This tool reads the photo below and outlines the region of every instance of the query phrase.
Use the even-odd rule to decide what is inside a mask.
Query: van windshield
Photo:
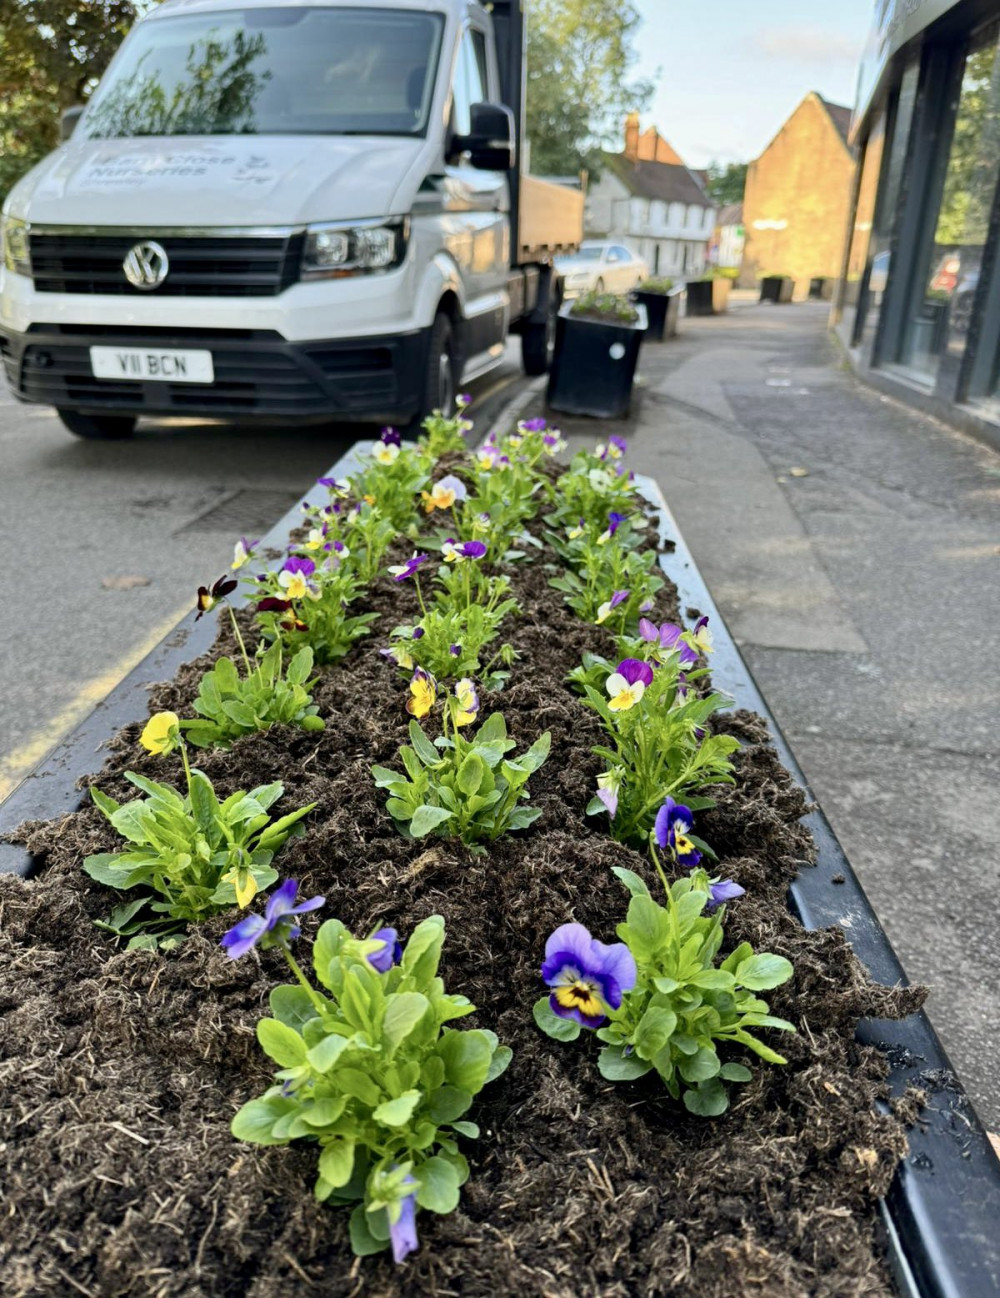
[[[320,8],[297,6],[241,9],[150,20],[135,27],[103,79],[82,122],[83,133],[92,138],[150,136],[316,134],[422,135],[426,129],[444,21],[439,15],[391,9]]]

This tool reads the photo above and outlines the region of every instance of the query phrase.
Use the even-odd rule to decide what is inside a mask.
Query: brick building
[[[743,207],[745,238],[740,284],[752,288],[762,274],[785,274],[796,280],[795,297],[807,297],[811,280],[821,278],[833,282],[841,273],[845,229],[850,207],[855,160],[847,139],[852,110],[828,102],[815,92],[808,93],[760,156],[749,165]]]

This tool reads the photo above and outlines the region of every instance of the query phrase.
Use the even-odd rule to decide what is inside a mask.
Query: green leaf
[[[345,1037],[331,1033],[318,1042],[307,1051],[306,1058],[311,1067],[321,1074],[328,1073],[334,1066],[349,1044]]]
[[[195,768],[191,770],[190,789],[190,797],[195,820],[199,828],[206,834],[210,833],[215,825],[219,810],[219,803],[211,783],[201,771]]]
[[[417,1171],[418,1187],[416,1193],[417,1202],[421,1207],[440,1214],[448,1214],[457,1207],[460,1195],[460,1182],[458,1173],[453,1165],[442,1156],[435,1156],[422,1163]]]
[[[646,884],[638,874],[628,868],[619,866],[612,866],[611,871],[625,886],[633,896],[650,896],[649,890]],[[606,811],[604,804],[600,803],[599,808]]]
[[[495,711],[480,727],[475,736],[477,746],[481,743],[488,743],[498,740],[505,740],[507,736],[506,722],[501,713]]]
[[[336,1098],[324,1098],[313,1102],[310,1106],[301,1108],[301,1119],[311,1127],[318,1128],[332,1125],[342,1116],[347,1104],[347,1097],[341,1096]]]
[[[96,786],[92,786],[90,790],[91,796],[94,802],[109,820],[118,809],[120,804],[115,800],[101,791]]]
[[[495,1047],[486,1078],[485,1085],[495,1080],[505,1072],[513,1057],[513,1052],[511,1048],[505,1045],[500,1045]]]
[[[745,1045],[765,1061],[773,1064],[782,1065],[787,1064],[787,1059],[761,1042],[751,1034],[742,1030],[737,1030],[733,1035],[733,1039]]]
[[[631,940],[629,942],[630,948],[634,940],[638,946],[638,950],[633,947],[633,955],[651,955],[658,951],[671,934],[671,923],[669,913],[649,896],[632,896],[627,913],[627,923]]]
[[[684,1080],[690,1083],[696,1083],[708,1080],[718,1075],[721,1065],[715,1050],[709,1047],[701,1046],[694,1055],[679,1060],[679,1070]]]
[[[313,669],[314,657],[312,647],[304,646],[293,656],[286,671],[286,678],[291,684],[305,685]]]
[[[635,1030],[633,1043],[645,1059],[650,1059],[667,1045],[677,1025],[677,1015],[672,1011],[662,1006],[651,1006],[646,1009]]]
[[[394,785],[399,784],[405,784],[404,777],[399,773],[379,765],[376,765],[371,768],[371,773],[374,779],[376,787],[385,788],[390,788]],[[401,752],[406,752],[406,749],[402,749]]]
[[[709,1117],[719,1116],[727,1109],[729,1101],[725,1088],[717,1079],[713,1078],[694,1089],[684,1090],[683,1101],[688,1111],[698,1116]]]
[[[750,990],[767,990],[780,985],[788,980],[793,975],[793,966],[786,958],[770,953],[762,953],[742,960],[735,971],[736,983]]]
[[[436,975],[445,934],[444,921],[440,915],[432,915],[421,921],[413,931],[404,949],[401,965],[404,973],[412,977],[418,986],[428,986],[432,978]]]
[[[309,1020],[317,1017],[317,1011],[305,989],[297,985],[279,985],[270,991],[269,1002],[273,1016],[291,1028],[298,1030]]]
[[[383,1024],[383,1034],[390,1048],[390,1052],[394,1052],[399,1045],[416,1027],[430,1008],[430,1002],[423,994],[416,992],[392,993],[388,999]]]
[[[290,830],[310,812],[314,809],[316,803],[311,803],[280,818],[262,832],[258,841],[258,847],[265,850],[276,851],[283,843],[287,837]]]
[[[707,990],[732,991],[735,982],[734,976],[729,972],[722,969],[706,969],[694,974],[687,979],[688,984]]]
[[[457,1132],[469,1138],[478,1138],[480,1134],[480,1129],[478,1125],[472,1122],[460,1121],[451,1123],[452,1128]]]
[[[641,1059],[636,1054],[624,1055],[621,1047],[608,1045],[603,1048],[598,1057],[598,1065],[601,1075],[609,1080],[616,1081],[635,1080],[651,1070],[652,1064]]]
[[[214,663],[213,672],[215,681],[223,692],[234,693],[239,690],[241,682],[233,660],[226,656],[222,656]]]
[[[480,1030],[460,1030],[446,1029],[438,1044],[438,1053],[444,1062],[446,1079],[451,1085],[475,1095],[485,1085],[493,1054],[493,1045],[486,1033]]]
[[[549,997],[545,996],[536,1001],[533,1007],[533,1016],[538,1027],[550,1037],[556,1040],[569,1042],[576,1039],[580,1034],[582,1025],[576,1019],[567,1019],[555,1014],[550,1005]]]
[[[372,1118],[376,1121],[391,1127],[400,1127],[406,1124],[409,1120],[420,1101],[422,1097],[420,1090],[409,1090],[395,1098],[382,1103],[372,1112]]]
[[[238,1140],[260,1145],[277,1145],[287,1143],[287,1141],[273,1137],[272,1128],[277,1119],[289,1111],[286,1105],[275,1104],[275,1098],[261,1097],[250,1101],[242,1106],[231,1121],[231,1133]]]
[[[545,762],[549,756],[551,745],[551,732],[544,732],[518,760],[523,769],[529,774],[539,769]]]
[[[265,1053],[283,1068],[296,1067],[305,1063],[307,1054],[305,1042],[299,1033],[289,1026],[274,1018],[264,1018],[258,1022],[257,1029],[258,1040]]]
[[[82,864],[84,870],[88,875],[104,885],[119,889],[132,886],[129,880],[135,871],[133,866],[121,862],[121,854],[111,853],[100,853],[85,858]],[[140,879],[146,871],[139,871]]]
[[[244,702],[234,699],[224,699],[220,708],[224,714],[238,725],[248,730],[255,730],[258,725],[257,719],[251,708]]]
[[[454,1086],[442,1085],[429,1097],[426,1117],[435,1124],[452,1123],[468,1111],[473,1101],[473,1095]]]
[[[456,775],[456,784],[458,788],[466,797],[470,797],[478,791],[482,782],[485,769],[484,761],[474,752],[470,752],[463,761]]]
[[[726,1080],[734,1082],[747,1082],[752,1080],[752,1071],[743,1065],[736,1063],[730,1062],[723,1065],[718,1076]]]
[[[344,1093],[358,1099],[373,1108],[379,1105],[381,1101],[381,1093],[377,1085],[367,1074],[356,1068],[340,1068],[335,1073],[332,1080]]]
[[[437,827],[453,817],[453,813],[444,808],[424,804],[417,807],[410,820],[409,826],[411,834],[415,837],[422,837],[429,833]]]
[[[349,1225],[352,1250],[356,1256],[362,1257],[372,1255],[385,1250],[389,1247],[388,1228],[386,1230],[386,1239],[380,1239],[373,1235],[369,1226],[368,1218],[363,1204],[359,1204],[351,1213]],[[381,1209],[381,1215],[385,1218],[385,1211]]]
[[[411,720],[408,730],[410,741],[418,757],[428,767],[436,767],[442,762],[442,755],[434,746],[422,728],[416,720]]]
[[[753,955],[753,948],[749,942],[743,942],[728,956],[721,966],[722,969],[734,974],[738,966],[748,957]]]
[[[319,1171],[324,1180],[334,1188],[345,1185],[350,1179],[354,1167],[355,1151],[355,1142],[336,1138],[323,1145],[318,1164]]]

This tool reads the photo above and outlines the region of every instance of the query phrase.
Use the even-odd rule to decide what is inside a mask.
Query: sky
[[[853,106],[858,64],[873,17],[875,0],[634,0],[644,19],[635,43],[641,55],[635,73],[656,80],[658,86],[641,126],[655,125],[690,167],[702,168],[710,161],[746,161],[757,157],[807,92],[814,89],[830,101]]]

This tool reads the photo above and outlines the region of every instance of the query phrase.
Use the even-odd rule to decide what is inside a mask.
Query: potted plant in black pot
[[[777,304],[786,304],[791,302],[795,282],[791,276],[780,274],[766,274],[760,278],[760,302],[768,301]]]
[[[628,413],[639,349],[648,324],[646,308],[621,296],[592,292],[563,305],[557,319],[555,350],[548,381],[547,398],[549,406],[564,413],[588,415],[605,418],[621,418]]]
[[[690,316],[699,316],[721,314],[727,310],[729,294],[731,286],[731,276],[726,275],[718,268],[713,268],[700,279],[688,281],[686,288],[687,296],[686,314]]]
[[[675,286],[671,279],[654,277],[641,282],[633,294],[633,299],[645,307],[648,321],[646,341],[661,342],[668,338],[676,336],[682,286]]]

